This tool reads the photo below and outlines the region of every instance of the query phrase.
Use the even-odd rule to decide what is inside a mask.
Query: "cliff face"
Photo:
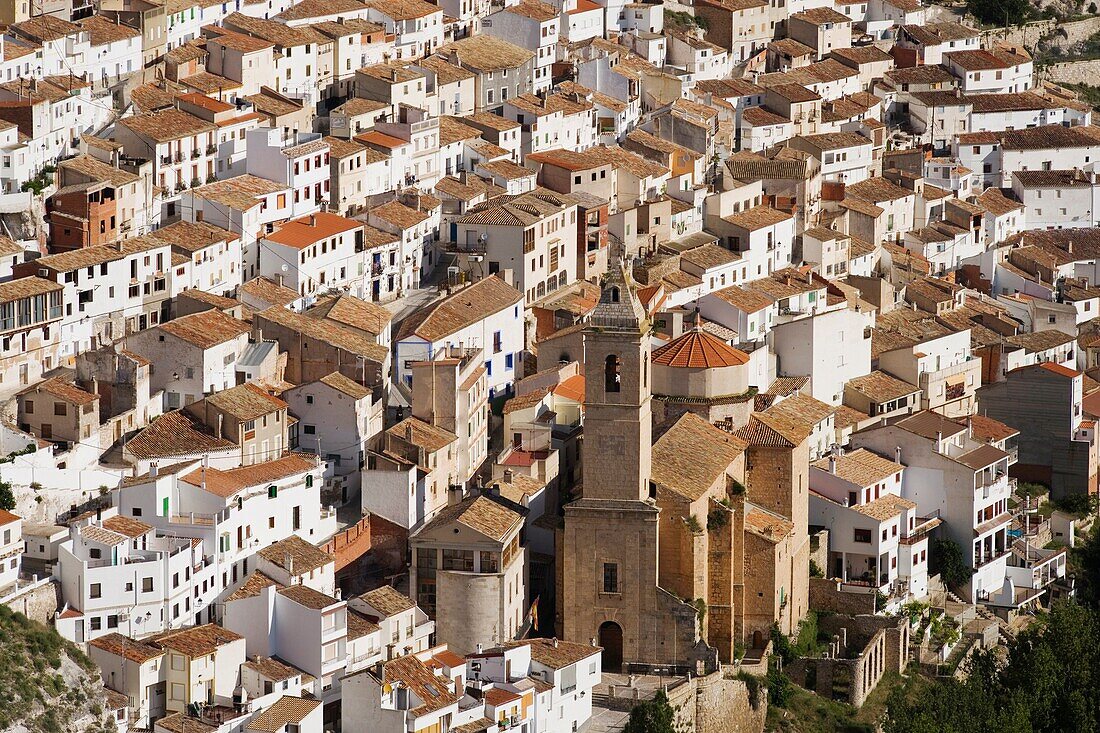
[[[118,730],[103,706],[105,691],[95,665],[72,644],[64,640],[52,629],[0,605],[0,731],[15,733],[52,733],[58,731],[77,733],[107,733]]]

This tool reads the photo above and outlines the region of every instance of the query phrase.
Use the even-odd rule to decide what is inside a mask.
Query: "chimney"
[[[971,439],[973,438],[973,431],[972,416],[968,415],[966,419],[967,437]]]
[[[895,462],[901,465],[902,461],[902,452],[900,446],[896,446],[895,451]]]
[[[835,475],[836,473],[836,463],[837,463],[835,455],[829,455],[829,473]]]
[[[315,227],[316,225],[316,218],[315,214],[311,214],[309,218],[309,226],[311,227]]]
[[[483,651],[483,646],[481,643],[477,643],[476,646],[476,653],[480,655]]]
[[[158,462],[155,461],[150,464],[149,473],[150,477],[156,477],[159,472],[159,467]]]
[[[217,417],[217,426],[216,437],[220,438],[224,437],[223,432],[223,426],[224,414],[219,413]]]
[[[938,454],[942,452],[942,431],[937,431],[936,435],[935,444],[935,450]]]
[[[284,564],[287,571],[289,575],[293,576],[293,567],[294,563],[292,555],[287,551],[284,555]]]
[[[411,422],[406,424],[405,433],[405,440],[410,443],[412,442],[413,438],[413,428]]]
[[[513,471],[510,469],[506,469],[503,474],[503,481],[507,484],[511,484],[513,480]]]
[[[555,636],[551,641],[552,645],[555,649],[559,647],[559,643],[557,638]]]

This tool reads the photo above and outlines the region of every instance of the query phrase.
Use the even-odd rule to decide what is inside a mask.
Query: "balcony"
[[[1010,554],[1008,549],[995,549],[991,554],[982,553],[974,556],[974,560],[973,569],[977,570],[993,562],[1005,557]]]
[[[191,153],[191,157],[192,159],[196,159],[200,157],[202,153],[200,149],[196,148],[194,149],[193,149]]]
[[[178,163],[182,163],[185,158],[184,153],[177,151],[174,156],[174,162]]]
[[[911,545],[922,541],[928,538],[931,531],[943,522],[938,516],[928,516],[926,517],[917,517],[913,530],[905,534],[900,538],[899,543],[903,545]]]
[[[214,155],[217,151],[217,147],[212,144],[206,147],[206,155]]]

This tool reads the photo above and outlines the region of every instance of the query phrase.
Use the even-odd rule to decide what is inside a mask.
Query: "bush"
[[[809,572],[811,577],[817,578],[821,578],[825,577],[824,573],[814,560],[811,559],[809,562]]]
[[[781,707],[785,706],[790,699],[792,694],[792,686],[789,678],[774,662],[769,668],[766,679],[768,690],[769,703]]]
[[[962,550],[958,544],[948,539],[937,539],[932,546],[931,569],[933,573],[938,573],[945,584],[950,588],[955,589],[963,587],[974,572],[965,561]]]
[[[773,654],[782,660],[784,665],[789,663],[796,658],[793,648],[788,637],[781,632],[777,623],[772,625],[771,636]]]
[[[10,483],[0,481],[0,509],[11,511],[15,509],[16,503],[15,497]]]
[[[675,733],[674,722],[674,713],[663,690],[659,690],[653,700],[644,701],[634,706],[631,710],[629,718],[622,733]]]
[[[1082,517],[1096,513],[1097,505],[1097,497],[1094,495],[1078,494],[1070,494],[1051,502],[1058,509],[1067,513]]]

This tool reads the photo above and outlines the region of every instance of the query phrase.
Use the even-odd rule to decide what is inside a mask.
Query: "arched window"
[[[305,478],[305,484],[306,488],[312,488],[313,484],[313,477],[311,474],[307,474]]]
[[[621,361],[617,355],[612,354],[607,356],[605,363],[605,392],[611,392],[620,392],[620,375]]]
[[[610,303],[620,303],[620,291],[618,287],[613,286],[610,290]]]
[[[648,384],[649,358],[649,355],[648,353],[644,355],[642,368],[641,379],[643,388],[647,388]]]

